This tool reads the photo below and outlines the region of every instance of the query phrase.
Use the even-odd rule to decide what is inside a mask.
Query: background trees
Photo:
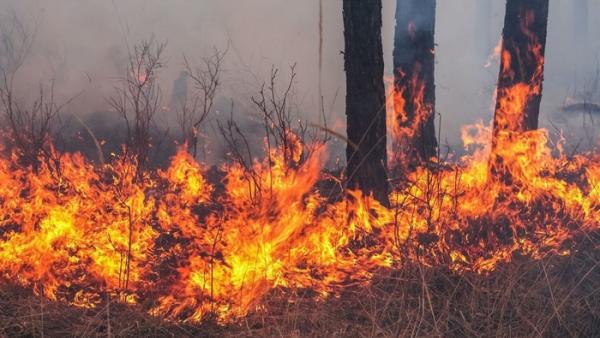
[[[400,152],[405,166],[412,167],[435,156],[437,152],[437,143],[434,124],[435,116],[435,44],[434,40],[435,28],[436,0],[397,0],[395,38],[393,59],[394,72],[395,94],[402,97],[395,100],[395,106],[397,122],[400,127],[411,132],[401,136],[406,140],[398,140],[400,144],[395,144],[394,151]]]

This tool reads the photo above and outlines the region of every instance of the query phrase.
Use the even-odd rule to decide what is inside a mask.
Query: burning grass
[[[12,83],[6,75],[1,93],[8,129],[0,148],[0,328],[0,335],[150,336],[249,335],[278,336],[592,336],[600,334],[598,323],[598,233],[600,229],[600,157],[597,152],[567,156],[562,139],[552,145],[547,131],[536,129],[542,90],[544,56],[543,41],[530,30],[533,12],[523,16],[522,30],[527,45],[515,49],[528,55],[529,76],[517,76],[523,60],[505,51],[512,43],[504,41],[498,98],[492,130],[482,124],[466,127],[462,136],[468,155],[450,162],[424,158],[414,160],[415,138],[436,109],[425,102],[425,84],[416,77],[406,80],[407,88],[393,88],[388,104],[391,162],[402,174],[386,201],[343,187],[350,178],[327,175],[323,169],[326,147],[324,140],[307,141],[308,125],[298,121],[288,110],[295,72],[282,93],[276,93],[276,69],[253,103],[264,119],[264,159],[252,158],[251,146],[234,120],[218,125],[234,159],[217,170],[219,174],[209,177],[207,165],[196,161],[199,128],[212,108],[223,56],[219,53],[204,62],[207,70],[195,70],[185,62],[198,90],[191,102],[182,102],[180,121],[185,143],[163,170],[150,166],[153,141],[151,130],[162,102],[157,80],[164,45],[148,41],[132,49],[127,73],[110,103],[123,119],[127,130],[123,149],[105,160],[101,144],[95,140],[100,164],[94,164],[79,153],[58,152],[52,142],[51,128],[62,107],[42,90],[29,111],[13,101]],[[407,103],[415,109],[408,115]]]
[[[98,336],[134,337],[261,336],[343,337],[366,336],[392,337],[401,336],[441,336],[458,337],[521,336],[597,336],[599,331],[600,252],[597,248],[600,238],[596,232],[576,239],[578,245],[571,256],[549,256],[537,261],[521,256],[515,256],[512,262],[499,264],[494,271],[484,276],[472,273],[455,273],[446,266],[430,267],[414,263],[405,264],[401,269],[383,269],[378,271],[368,286],[347,285],[341,295],[324,300],[309,289],[273,289],[264,299],[260,308],[250,312],[243,320],[223,326],[216,323],[209,315],[202,324],[167,322],[146,313],[151,304],[126,305],[104,301],[93,309],[76,308],[33,295],[31,289],[3,286],[0,292],[0,334],[8,336]]]
[[[309,290],[316,301],[327,302],[352,290],[377,287],[378,271],[391,271],[400,276],[418,266],[421,272],[447,270],[451,280],[473,278],[477,275],[496,274],[500,266],[522,256],[544,261],[545,257],[573,254],[578,239],[598,230],[600,216],[600,162],[596,153],[568,158],[559,152],[553,156],[544,130],[508,136],[495,155],[502,159],[502,175],[493,172],[497,162],[490,165],[490,129],[479,126],[464,132],[465,144],[476,150],[459,161],[420,168],[410,175],[407,185],[397,187],[390,197],[393,206],[389,209],[357,191],[348,191],[333,201],[316,188],[322,179],[323,145],[305,145],[292,133],[284,134],[288,147],[267,148],[269,156],[246,167],[238,161],[221,167],[222,182],[211,182],[206,176],[207,169],[184,150],[179,151],[166,170],[139,172],[135,158],[115,155],[110,163],[97,168],[79,154],[58,154],[40,158],[38,169],[19,166],[18,153],[0,160],[0,175],[4,184],[0,190],[0,270],[5,283],[23,286],[49,299],[96,311],[107,301],[130,305],[156,317],[191,323],[212,319],[221,324],[237,323],[249,314],[266,308],[271,294],[289,290],[280,297],[294,299],[299,290]],[[441,332],[454,331],[453,327],[436,327]],[[435,313],[431,302],[422,310]],[[429,303],[434,291],[425,289]]]
[[[600,157],[597,152],[567,156],[562,139],[552,145],[547,131],[522,129],[524,104],[539,94],[542,87],[523,85],[510,86],[499,101],[494,130],[481,124],[465,127],[462,137],[469,154],[450,162],[434,159],[402,169],[402,178],[389,195],[390,208],[379,203],[377,199],[343,187],[347,178],[324,174],[326,144],[317,138],[306,142],[307,126],[293,119],[286,102],[293,82],[286,87],[281,102],[276,99],[275,70],[270,84],[253,101],[265,119],[264,159],[253,159],[247,139],[233,121],[218,126],[231,149],[232,160],[210,175],[206,165],[195,160],[193,147],[183,145],[165,169],[149,167],[149,125],[159,101],[132,115],[145,121],[120,151],[96,166],[81,154],[56,151],[48,134],[28,148],[7,136],[8,149],[0,149],[0,282],[30,291],[24,303],[50,308],[58,330],[69,330],[84,335],[187,335],[209,333],[328,335],[476,335],[497,330],[498,335],[541,335],[555,329],[569,333],[594,332],[590,325],[574,326],[569,316],[577,312],[586,324],[596,309],[571,305],[571,300],[593,298],[594,286],[573,297],[596,268],[594,235],[600,228]],[[28,305],[30,317],[23,320],[22,291],[7,293],[7,333],[47,329],[45,310]],[[394,142],[414,137],[411,128],[394,123],[389,127]],[[129,82],[132,92],[153,90],[148,77],[134,76]],[[389,95],[396,107],[389,112],[397,123],[404,121],[398,95]],[[407,161],[400,145],[392,142],[393,164]],[[158,57],[137,61],[159,66]],[[588,255],[579,266],[570,267],[574,260]],[[125,104],[121,109],[127,121],[129,109]],[[336,188],[326,187],[325,181],[335,182]],[[520,301],[531,293],[531,301]],[[133,325],[125,316],[135,317]]]

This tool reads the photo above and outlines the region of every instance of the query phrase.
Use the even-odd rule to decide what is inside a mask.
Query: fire
[[[540,65],[533,80],[514,85],[498,95],[497,132],[481,123],[463,128],[462,140],[469,153],[454,162],[420,167],[406,173],[406,182],[394,188],[390,195],[391,207],[385,207],[359,191],[346,191],[337,200],[319,188],[326,151],[324,144],[306,144],[289,129],[284,132],[286,147],[266,147],[266,158],[249,163],[234,162],[220,167],[220,178],[210,177],[207,167],[188,154],[184,145],[174,156],[168,168],[141,171],[133,156],[113,155],[107,165],[96,166],[79,154],[61,154],[52,148],[51,155],[39,154],[40,168],[23,167],[18,160],[18,153],[0,149],[0,260],[0,281],[27,286],[49,299],[85,307],[95,307],[109,299],[143,305],[150,314],[176,320],[200,321],[211,315],[222,321],[234,320],[261,308],[261,302],[273,289],[292,290],[307,287],[322,298],[338,293],[348,284],[366,284],[379,269],[401,269],[405,261],[445,266],[459,274],[467,271],[485,274],[518,254],[538,259],[550,254],[570,254],[570,241],[583,233],[600,230],[600,155],[582,154],[569,157],[562,150],[561,143],[553,150],[546,130],[520,131],[526,103],[541,92],[542,57],[533,37],[531,48]],[[409,83],[418,117],[408,126],[402,87],[389,93],[388,109],[392,136],[396,140],[410,139],[433,110],[423,104],[424,86],[417,75]],[[510,77],[511,56],[502,54],[505,75]],[[503,169],[502,180],[490,169],[501,158]],[[392,152],[396,161],[403,160]]]
[[[48,298],[81,306],[97,306],[106,296],[134,303],[149,298],[157,299],[157,305],[148,310],[151,314],[196,321],[213,312],[222,320],[231,320],[260,307],[260,300],[275,288],[311,288],[323,297],[337,293],[348,281],[367,283],[378,268],[400,268],[404,261],[416,260],[428,265],[445,264],[455,271],[489,272],[517,252],[539,258],[551,253],[568,254],[568,240],[581,232],[597,230],[600,225],[600,159],[597,155],[553,156],[546,131],[532,131],[507,140],[498,150],[511,175],[512,185],[496,181],[488,169],[492,129],[480,124],[463,130],[464,144],[473,152],[441,170],[419,168],[408,176],[410,184],[391,193],[392,208],[386,208],[357,191],[350,191],[340,200],[331,204],[315,186],[321,178],[324,149],[321,145],[304,145],[295,137],[291,162],[286,162],[283,149],[272,149],[267,159],[255,162],[250,170],[237,163],[221,167],[224,177],[220,183],[206,178],[206,168],[182,149],[174,156],[168,169],[147,173],[142,180],[136,179],[136,162],[126,157],[114,157],[109,165],[97,168],[79,154],[62,154],[59,168],[45,162],[37,172],[19,166],[14,155],[0,159],[0,176],[5,183],[0,189],[0,270],[4,280],[31,287]]]
[[[538,37],[529,29],[536,18],[532,10],[526,10],[520,24],[520,30],[527,39],[528,43],[526,53],[522,53],[519,57],[531,59],[529,60],[515,60],[510,50],[519,52],[519,47],[514,45],[515,41],[504,41],[501,53],[501,63],[500,82],[507,81],[513,82],[516,78],[520,81],[511,86],[500,88],[497,94],[497,104],[495,116],[496,131],[504,133],[504,131],[510,133],[523,131],[528,129],[526,125],[525,119],[527,119],[528,106],[535,100],[541,97],[545,61],[541,44]],[[525,71],[519,68],[530,66],[531,64],[535,68],[527,78],[523,78],[527,74],[519,74],[519,77],[516,73],[525,73]]]
[[[0,198],[2,202],[2,239],[0,243],[1,269],[8,280],[16,278],[21,283],[32,286],[51,299],[64,299],[69,292],[77,289],[76,283],[94,283],[100,275],[106,288],[118,288],[124,292],[120,296],[130,298],[127,292],[132,291],[142,282],[142,269],[139,263],[145,260],[157,233],[149,226],[150,211],[154,209],[154,201],[146,199],[144,188],[134,185],[132,164],[116,161],[112,166],[104,168],[104,174],[110,177],[105,180],[100,177],[100,172],[78,154],[64,154],[57,168],[45,162],[37,172],[17,169],[16,156],[3,160],[2,169],[9,189],[3,189]],[[65,275],[75,280],[66,280]]]
[[[532,95],[536,95],[540,93],[540,87],[536,85],[533,86],[525,83],[519,83],[503,91],[498,94],[499,115],[495,118],[499,129],[511,131],[520,130],[524,129],[523,112],[526,108],[528,101]]]
[[[409,153],[409,149],[414,146],[414,140],[418,133],[422,130],[423,126],[429,119],[433,113],[433,107],[425,103],[425,84],[421,74],[421,66],[417,63],[414,68],[414,73],[409,82],[407,88],[395,88],[393,80],[387,81],[393,83],[388,85],[386,108],[388,112],[387,117],[387,124],[391,140],[388,155],[390,166],[394,167],[406,160],[405,155]],[[409,118],[406,108],[407,103],[405,97],[405,91],[412,93],[411,100],[414,107],[414,116]],[[400,76],[407,76],[405,73]]]

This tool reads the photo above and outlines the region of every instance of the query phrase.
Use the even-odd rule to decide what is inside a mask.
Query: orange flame
[[[114,155],[109,164],[97,168],[80,154],[60,154],[52,149],[53,162],[41,157],[38,171],[20,166],[16,154],[8,155],[0,144],[0,149],[0,219],[0,281],[28,286],[49,299],[92,308],[110,297],[128,303],[150,303],[148,313],[173,319],[198,321],[212,314],[222,321],[233,320],[261,308],[261,301],[272,289],[310,288],[322,297],[338,293],[349,283],[367,283],[378,268],[401,268],[404,262],[411,261],[429,265],[442,264],[459,273],[466,271],[487,273],[519,253],[537,259],[549,254],[569,254],[570,240],[583,233],[600,230],[600,158],[599,154],[564,155],[561,144],[553,156],[547,131],[499,132],[492,155],[492,128],[481,123],[463,128],[462,139],[470,153],[453,163],[441,163],[438,168],[420,167],[406,175],[407,182],[390,193],[391,207],[387,208],[358,191],[349,191],[333,202],[327,196],[331,191],[319,191],[324,153],[322,144],[304,144],[291,131],[287,131],[288,150],[269,148],[265,160],[256,160],[248,167],[238,163],[223,165],[220,180],[209,176],[206,167],[190,156],[182,146],[165,170],[147,170],[140,179],[136,161],[125,155]],[[508,129],[517,128],[527,100],[542,89],[535,80],[530,84],[519,83],[500,95],[501,124]],[[390,130],[396,140],[412,136],[418,123],[405,127],[404,96],[392,91],[388,103]],[[420,122],[432,110],[423,105],[423,84],[413,79],[412,84]],[[489,158],[493,155],[502,158],[507,180],[500,182],[489,172]]]
[[[407,88],[398,88],[393,84],[393,80],[385,80],[389,83],[387,87],[387,98],[386,103],[388,132],[390,136],[391,143],[388,149],[388,158],[390,167],[394,167],[406,160],[405,156],[408,152],[407,149],[415,145],[411,142],[415,139],[416,134],[429,119],[433,113],[433,107],[425,103],[425,84],[421,76],[421,66],[416,63],[414,71]],[[406,110],[406,100],[404,94],[407,90],[413,94],[411,99],[414,106],[414,117],[410,118]],[[402,73],[401,76],[407,76]]]
[[[409,175],[410,186],[391,192],[392,208],[385,208],[369,197],[352,191],[341,201],[329,204],[315,186],[321,177],[322,147],[286,163],[282,149],[273,149],[268,159],[255,162],[251,171],[237,163],[224,166],[222,183],[208,181],[205,168],[182,150],[176,154],[167,170],[147,173],[142,182],[135,179],[136,163],[129,158],[115,157],[111,164],[97,169],[79,154],[63,154],[59,169],[44,163],[37,174],[18,166],[15,156],[0,159],[0,202],[0,272],[4,280],[31,287],[48,298],[82,306],[96,306],[107,295],[132,303],[151,296],[159,301],[149,312],[156,315],[199,321],[208,313],[214,313],[222,320],[234,319],[260,307],[260,300],[273,288],[311,288],[324,297],[341,289],[349,280],[366,284],[377,268],[393,268],[410,259],[427,264],[447,264],[456,271],[486,272],[509,260],[516,251],[538,259],[551,252],[568,254],[567,240],[584,231],[597,230],[600,225],[600,161],[599,156],[553,157],[545,130],[524,133],[518,138],[509,138],[499,150],[513,179],[510,187],[490,179],[487,165],[490,152],[491,129],[480,124],[463,129],[464,144],[474,151],[443,170],[418,169]],[[294,138],[299,155],[306,151],[298,139]]]

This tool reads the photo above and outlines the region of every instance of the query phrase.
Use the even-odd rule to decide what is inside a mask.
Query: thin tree
[[[209,113],[213,110],[217,93],[220,83],[223,62],[226,52],[221,52],[215,49],[213,56],[203,58],[199,66],[192,66],[186,57],[184,57],[185,70],[184,74],[191,80],[193,86],[190,99],[186,96],[178,109],[178,116],[179,124],[183,137],[183,143],[188,145],[188,150],[193,157],[198,157],[198,147],[199,143],[200,129],[204,122],[208,117]]]
[[[435,47],[434,36],[435,32],[436,0],[397,0],[394,54],[393,52],[394,65],[395,95],[400,96],[394,100],[395,104],[396,122],[403,132],[394,133],[394,150],[398,155],[404,167],[413,168],[417,165],[437,155],[437,143],[434,124],[435,116]]]
[[[388,186],[386,168],[387,164],[386,145],[385,87],[383,81],[384,64],[381,35],[382,17],[382,5],[381,0],[343,0],[344,33],[345,41],[345,63],[347,94],[346,99],[347,131],[348,142],[347,149],[347,187],[352,188],[358,188],[367,194],[372,194],[376,199],[384,204],[388,205]]]
[[[548,16],[549,0],[507,0],[506,11],[503,33],[503,39],[500,70],[497,89],[497,100],[494,118],[494,139],[496,144],[498,134],[502,132],[520,132],[537,129],[542,93],[542,88],[544,72],[544,59],[546,43]]]

